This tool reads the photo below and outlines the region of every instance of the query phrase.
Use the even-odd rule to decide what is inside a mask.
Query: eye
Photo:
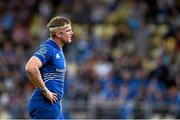
[[[66,31],[68,32],[73,31],[71,29],[69,30]]]

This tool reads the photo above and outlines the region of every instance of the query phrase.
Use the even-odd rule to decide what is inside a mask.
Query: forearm
[[[43,81],[38,67],[34,66],[36,67],[29,67],[27,64],[26,69],[26,71],[28,76],[32,83],[36,86],[41,90],[42,90],[44,96],[49,100],[50,100],[51,103],[56,102],[58,100],[57,95],[57,94],[52,92],[47,89]]]
[[[32,83],[36,86],[41,90],[44,90],[46,88],[45,84],[44,84],[40,73],[39,68],[33,67],[35,68],[30,68],[26,70],[28,76]]]

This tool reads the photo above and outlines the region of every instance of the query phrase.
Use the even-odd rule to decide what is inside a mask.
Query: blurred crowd
[[[49,37],[49,32],[46,25],[51,18],[59,15],[68,17],[72,22],[74,36],[72,44],[64,46],[64,51],[67,63],[67,72],[65,82],[65,88],[64,101],[83,101],[87,105],[94,106],[96,113],[95,118],[104,118],[103,111],[105,107],[116,109],[117,115],[110,114],[112,110],[109,110],[109,115],[105,118],[150,118],[141,108],[145,105],[151,108],[152,112],[150,115],[155,114],[159,114],[163,116],[170,115],[176,118],[180,118],[180,15],[179,13],[180,1],[176,0],[85,0],[1,0],[0,3],[0,118],[29,118],[27,108],[28,100],[34,88],[34,87],[28,79],[25,72],[24,67],[27,61],[38,46],[42,42]],[[71,109],[64,110],[66,118],[70,117]]]

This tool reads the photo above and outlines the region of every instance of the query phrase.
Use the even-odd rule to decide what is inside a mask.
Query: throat
[[[59,47],[58,48],[62,49],[62,48],[64,45],[64,43],[60,42],[62,41],[56,38],[51,38],[52,41],[56,43],[55,44]]]

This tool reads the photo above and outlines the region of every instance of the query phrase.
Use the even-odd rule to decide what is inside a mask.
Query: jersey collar
[[[62,49],[63,48],[59,48],[57,44],[56,45],[55,41],[53,41],[50,37],[48,40],[53,47],[61,51]]]

